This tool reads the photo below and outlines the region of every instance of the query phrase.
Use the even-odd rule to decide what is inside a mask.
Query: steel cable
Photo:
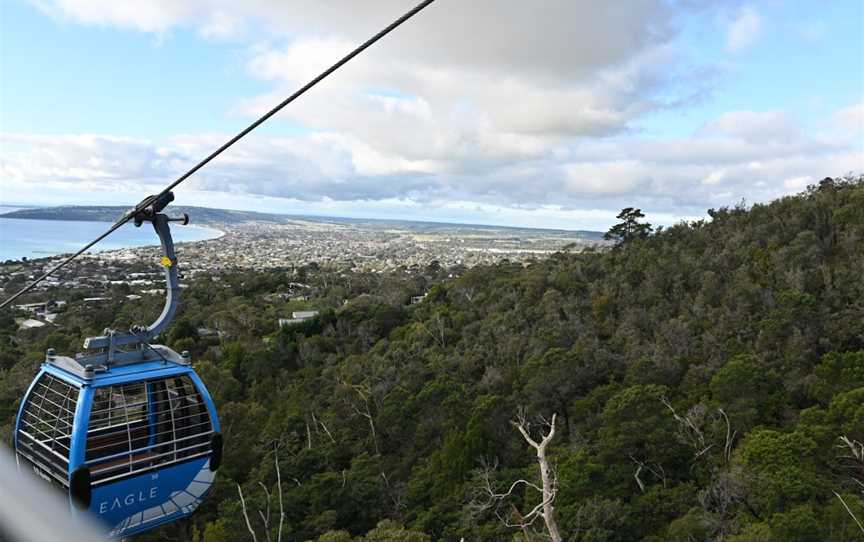
[[[103,234],[41,275],[32,282],[5,300],[0,305],[1,310],[19,297],[30,291],[37,285],[135,217],[139,213],[183,182],[234,144],[345,64],[396,28],[433,2],[435,0],[425,0],[420,3],[353,50],[327,69],[237,134],[198,163],[156,195],[148,197],[125,214]]]

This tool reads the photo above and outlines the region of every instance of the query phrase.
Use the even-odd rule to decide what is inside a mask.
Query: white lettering
[[[117,497],[110,501],[110,508],[109,505],[109,501],[105,501],[99,504],[99,513],[103,514],[109,511],[113,511],[119,509],[138,503],[144,503],[150,500],[157,498],[159,489],[157,486],[153,486],[147,491],[140,491],[136,494],[134,493],[121,497]]]

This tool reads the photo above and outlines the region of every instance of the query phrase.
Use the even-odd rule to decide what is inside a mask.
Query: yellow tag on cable
[[[164,267],[171,267],[173,264],[172,260],[168,257],[166,256],[162,256],[160,262]]]

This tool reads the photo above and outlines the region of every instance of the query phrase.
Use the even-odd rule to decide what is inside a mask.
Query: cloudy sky
[[[603,230],[622,206],[640,206],[656,224],[704,216],[706,208],[765,201],[798,191],[824,176],[864,171],[864,4],[860,0],[836,1],[631,0],[624,2],[561,0],[440,0],[322,84],[182,186],[175,195],[182,204],[322,215],[411,219]],[[411,7],[413,0],[136,0],[3,0],[0,4],[0,204],[132,204],[161,187],[356,45]]]

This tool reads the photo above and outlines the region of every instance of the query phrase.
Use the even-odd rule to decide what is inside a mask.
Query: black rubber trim
[[[214,433],[211,437],[211,446],[210,469],[212,471],[216,471],[221,464],[223,452],[223,437],[221,433]]]
[[[89,508],[92,500],[92,492],[91,473],[89,467],[82,466],[73,471],[70,477],[70,495],[75,506],[79,509],[84,510]]]

